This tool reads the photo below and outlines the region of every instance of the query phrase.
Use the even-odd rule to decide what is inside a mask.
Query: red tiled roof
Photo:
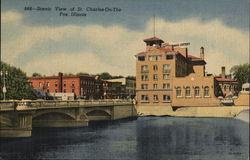
[[[193,56],[194,55],[188,55],[188,58],[191,60],[195,60],[193,61],[198,60],[203,60],[201,58]]]
[[[137,55],[145,55],[147,53],[145,52],[141,52],[139,53],[135,54]]]
[[[152,38],[144,39],[145,43],[147,41],[162,41],[162,42],[164,41],[156,37],[150,37]]]
[[[222,78],[216,77],[216,80],[221,82],[225,81],[226,82],[238,82],[236,80],[232,79]]]

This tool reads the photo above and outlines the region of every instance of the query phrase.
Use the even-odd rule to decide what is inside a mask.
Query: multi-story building
[[[59,73],[58,76],[52,76],[34,77],[30,77],[29,80],[31,84],[32,84],[34,88],[40,89],[47,93],[74,93],[76,97],[90,99],[95,98],[99,98],[103,95],[102,90],[102,81],[97,77],[85,75],[64,75],[61,73]]]
[[[120,98],[134,98],[135,96],[136,83],[135,79],[125,78],[116,78],[118,79],[113,79],[107,80],[108,82],[117,83],[118,81],[118,85],[121,84],[119,85],[121,86],[116,86],[116,88],[121,88],[117,90],[119,90],[119,94],[118,92]]]
[[[137,59],[136,64],[136,97],[138,106],[205,106],[218,105],[219,103],[217,96],[219,96],[219,84],[213,75],[208,76],[205,72],[205,67],[206,63],[204,59],[204,48],[200,47],[200,57],[189,55],[187,47],[188,43],[171,44],[167,43],[160,39],[155,37],[143,40],[146,44],[146,50],[135,55]]]

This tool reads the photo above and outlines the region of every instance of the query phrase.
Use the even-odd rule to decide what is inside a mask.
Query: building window
[[[153,75],[153,80],[158,80],[158,75],[156,74]]]
[[[204,89],[204,95],[205,97],[209,97],[210,96],[209,93],[209,87],[207,85]]]
[[[170,64],[163,64],[163,72],[165,73],[169,73],[170,71]]]
[[[156,71],[158,70],[158,66],[157,65],[153,65],[153,70]]]
[[[163,74],[163,79],[166,80],[170,79],[170,75],[168,74]]]
[[[72,81],[71,84],[72,87],[76,86],[75,85],[74,81]]]
[[[147,65],[142,65],[141,68],[141,72],[145,73],[149,72],[148,67]]]
[[[58,82],[56,80],[55,85],[56,88],[58,86]]]
[[[57,91],[59,90],[55,89],[55,93],[59,92]]]
[[[170,89],[170,84],[168,83],[164,83],[163,85],[163,89]]]
[[[39,83],[39,87],[42,87],[42,83],[40,81]]]
[[[141,89],[148,89],[148,84],[142,84],[141,87]]]
[[[171,95],[163,95],[163,102],[170,102],[171,101],[170,96]]]
[[[149,56],[149,60],[152,61],[156,61],[161,60],[161,56],[159,55],[152,55],[154,56]]]
[[[191,97],[190,91],[190,87],[186,87],[185,92],[185,96],[187,97]]]
[[[75,91],[75,89],[72,89],[72,93],[76,92]]]
[[[66,85],[66,81],[64,81],[63,84],[64,88]]]
[[[141,75],[142,82],[143,81],[147,81],[148,79],[148,75]]]
[[[227,86],[224,86],[224,91],[226,91],[227,90]]]
[[[157,84],[153,84],[153,88],[156,89],[157,89]]]
[[[141,95],[141,101],[144,102],[142,101],[147,102],[149,101],[148,95]]]
[[[154,102],[158,102],[158,95],[154,95],[153,98]]]
[[[63,92],[66,93],[66,89],[64,89]]]
[[[170,55],[166,55],[166,59],[168,60],[173,59],[173,55],[169,54]]]
[[[49,87],[50,85],[49,81],[48,83],[47,81],[46,86]]]
[[[138,56],[138,61],[145,61],[145,56]]]
[[[177,87],[176,91],[176,95],[177,97],[181,97],[181,87]]]
[[[200,91],[199,87],[195,87],[195,88],[194,92],[195,90],[194,95],[196,97],[200,97]]]

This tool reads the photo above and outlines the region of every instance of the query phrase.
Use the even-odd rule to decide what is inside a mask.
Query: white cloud
[[[113,74],[115,73],[111,70],[117,70],[122,69],[115,66],[108,64],[103,63],[101,59],[94,54],[90,52],[84,52],[82,53],[73,53],[73,57],[72,54],[64,53],[60,53],[54,54],[49,57],[44,57],[35,61],[33,61],[25,65],[23,69],[26,70],[30,70],[28,69],[32,68],[32,70],[37,71],[40,73],[45,73],[48,75],[57,74],[57,72],[70,73],[68,72],[75,73],[76,73],[84,71],[91,71],[88,73],[97,73],[104,72],[108,70],[112,72],[109,72]]]
[[[18,22],[23,18],[22,14],[21,14],[18,12],[14,10],[11,10],[6,12],[2,14],[1,15],[1,22],[4,23],[9,23],[14,22],[14,23]]]
[[[28,26],[22,23],[22,16],[19,12],[9,11],[2,14],[2,19],[3,29],[6,33],[2,35],[2,48],[1,48],[3,60],[13,65],[17,63],[22,56],[27,56],[27,53],[37,54],[35,58],[30,59],[26,57],[27,63],[20,64],[20,67],[29,74],[36,72],[44,74],[57,74],[59,71],[76,73],[82,71],[82,72],[97,73],[107,71],[113,74],[117,74],[128,75],[135,74],[135,63],[134,54],[145,50],[145,45],[142,40],[151,36],[153,20],[149,20],[144,31],[134,31],[118,25],[114,26],[104,27],[100,25],[93,25],[83,26],[69,25],[53,27],[45,26]],[[156,32],[158,37],[166,41],[188,41],[192,43],[189,49],[190,53],[199,57],[199,50],[200,46],[205,46],[205,55],[207,62],[207,68],[209,72],[216,73],[220,73],[220,66],[225,65],[229,69],[232,65],[247,62],[248,60],[248,52],[249,44],[248,33],[226,26],[218,20],[215,20],[204,23],[194,19],[188,19],[175,22],[171,22],[158,18],[156,21]],[[70,47],[71,43],[81,42],[85,49],[74,48],[70,52],[62,51],[58,48],[53,48],[53,51],[41,50],[36,47],[41,46],[45,48],[53,47],[55,43],[70,44],[62,47]],[[50,41],[50,44],[44,43]]]

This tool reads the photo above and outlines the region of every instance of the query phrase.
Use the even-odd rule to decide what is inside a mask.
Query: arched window
[[[181,87],[177,87],[176,91],[176,95],[177,97],[181,97]]]
[[[207,85],[204,89],[204,97],[209,97],[210,96],[209,93],[209,87]]]
[[[196,97],[200,97],[200,91],[199,87],[195,87],[195,88],[194,92],[195,90],[194,95]]]
[[[191,96],[190,91],[190,87],[186,87],[185,91],[185,95],[186,97],[190,97]]]

